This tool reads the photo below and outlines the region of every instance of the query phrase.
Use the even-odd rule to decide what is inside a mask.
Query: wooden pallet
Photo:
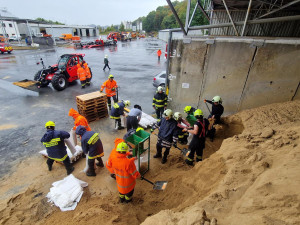
[[[102,118],[107,117],[108,113],[107,108],[107,99],[106,94],[101,93],[98,91],[78,96],[76,96],[77,107],[80,114],[85,117],[90,122],[98,120]]]

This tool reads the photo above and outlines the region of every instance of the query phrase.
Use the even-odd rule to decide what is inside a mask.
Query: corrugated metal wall
[[[279,22],[260,24],[254,24],[246,25],[244,36],[257,36],[280,37],[300,37],[300,21],[288,21],[284,22]],[[230,23],[229,16],[225,10],[214,10],[211,19],[211,24],[215,24]],[[210,35],[225,36],[235,36],[236,34],[233,27],[214,28],[210,29],[209,33]],[[234,22],[244,21],[246,14],[246,10],[231,10],[230,13],[232,18]],[[279,17],[296,15],[296,13],[290,12],[286,12],[282,11],[277,13],[272,14],[272,17]],[[248,20],[252,20],[256,15],[254,10],[250,12]],[[236,26],[239,34],[241,34],[243,26]]]

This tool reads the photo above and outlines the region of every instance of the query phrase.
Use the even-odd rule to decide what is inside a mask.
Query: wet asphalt
[[[153,114],[152,104],[152,100],[155,90],[152,84],[153,77],[162,71],[166,69],[166,61],[163,57],[158,62],[156,54],[157,48],[165,49],[165,43],[161,41],[152,39],[140,39],[129,42],[118,42],[117,46],[105,47],[90,49],[75,49],[72,47],[56,47],[48,49],[30,50],[14,50],[11,55],[5,54],[0,54],[0,164],[0,178],[13,170],[14,166],[21,160],[37,154],[40,150],[44,149],[40,140],[45,131],[44,126],[45,122],[51,120],[56,122],[56,129],[69,131],[73,125],[73,119],[68,116],[68,112],[71,107],[77,109],[75,96],[100,90],[100,86],[107,78],[109,74],[113,74],[120,88],[119,93],[119,99],[127,100],[131,100],[131,107],[135,104],[140,104],[145,112],[149,114]],[[34,74],[43,66],[35,64],[42,57],[46,66],[56,64],[60,55],[68,53],[85,53],[84,58],[91,68],[93,75],[91,86],[82,90],[79,81],[69,86],[65,90],[58,92],[52,88],[51,84],[37,92],[28,91],[16,86],[12,85],[13,82],[25,79],[33,79]],[[103,57],[108,54],[111,70],[103,72]]]

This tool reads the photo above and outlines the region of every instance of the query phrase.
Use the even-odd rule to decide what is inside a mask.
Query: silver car
[[[162,72],[156,75],[153,80],[153,86],[156,87],[160,86],[164,87],[165,86],[166,72],[167,71],[162,71]]]

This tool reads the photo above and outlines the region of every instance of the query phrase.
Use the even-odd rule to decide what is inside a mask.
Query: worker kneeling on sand
[[[157,127],[159,127],[159,131],[158,136],[156,148],[157,148],[157,153],[152,157],[157,158],[161,158],[162,156],[162,148],[166,148],[165,149],[164,155],[161,162],[163,164],[167,162],[167,157],[169,154],[169,152],[173,142],[174,147],[177,147],[177,122],[172,117],[173,113],[171,109],[166,109],[163,114],[163,118],[156,124],[155,124],[151,130],[152,133]]]
[[[78,126],[76,129],[76,134],[81,136],[81,146],[83,150],[83,152],[87,155],[88,159],[88,170],[86,173],[87,176],[96,176],[94,165],[95,163],[95,158],[99,162],[95,164],[99,167],[104,167],[104,165],[101,157],[105,156],[104,155],[102,141],[100,140],[99,133],[97,133],[93,131],[86,131],[86,129],[82,126]]]
[[[195,116],[197,120],[194,126],[193,130],[187,130],[187,128],[186,128],[182,131],[186,132],[186,131],[192,134],[193,134],[193,138],[189,146],[190,153],[185,161],[188,165],[193,165],[195,151],[197,156],[196,158],[196,162],[202,161],[203,157],[203,150],[205,147],[205,139],[207,131],[210,130],[209,120],[203,118],[203,114],[202,110],[198,109],[194,112],[194,116]]]
[[[134,188],[136,183],[136,179],[141,177],[140,173],[138,172],[134,163],[134,158],[129,159],[126,157],[129,149],[128,145],[124,142],[122,142],[117,145],[116,152],[116,157],[110,158],[108,160],[106,165],[109,170],[113,170],[116,177],[116,178],[117,185],[119,193],[120,201],[122,204],[123,202],[128,203],[132,201],[132,197],[134,192]]]
[[[126,107],[130,106],[130,101],[128,100],[124,101],[122,100],[121,102],[117,103],[114,104],[111,110],[111,114],[110,118],[113,119],[115,119],[116,123],[118,123],[118,130],[124,129],[123,125],[122,127],[121,124],[121,116],[125,116],[124,109]]]
[[[54,161],[58,161],[63,162],[65,166],[67,171],[67,175],[71,174],[73,172],[74,168],[70,163],[70,159],[67,153],[65,144],[63,139],[67,139],[71,136],[68,132],[55,130],[55,124],[53,121],[49,121],[44,125],[47,130],[43,137],[42,137],[41,141],[46,148],[48,156],[47,163],[49,171],[51,172]]]

